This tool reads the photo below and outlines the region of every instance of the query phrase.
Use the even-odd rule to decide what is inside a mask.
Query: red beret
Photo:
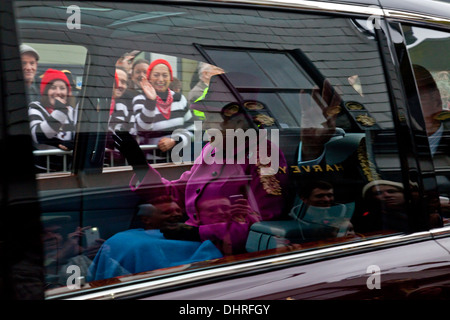
[[[45,72],[42,78],[40,86],[40,92],[42,96],[44,93],[45,87],[50,83],[56,80],[61,80],[65,82],[68,88],[69,95],[71,92],[71,86],[69,81],[66,75],[61,71],[49,68],[46,72]]]
[[[173,81],[173,75],[172,68],[169,62],[163,59],[156,59],[158,60],[154,60],[149,66],[147,72],[147,79],[150,79],[150,74],[152,70],[155,66],[159,64],[163,64],[167,66],[169,70],[171,79],[169,80]]]
[[[115,83],[116,89],[119,85],[119,80],[118,75],[116,70],[115,75]]]

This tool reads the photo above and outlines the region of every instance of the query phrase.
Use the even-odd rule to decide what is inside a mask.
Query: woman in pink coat
[[[279,166],[270,174],[266,173],[270,165],[260,159],[260,146],[251,141],[236,146],[230,151],[230,140],[225,136],[224,143],[217,143],[217,136],[206,145],[190,170],[183,173],[179,179],[170,181],[162,177],[158,172],[148,165],[134,140],[127,137],[126,133],[117,133],[115,137],[118,149],[123,153],[136,172],[130,183],[131,187],[150,203],[152,198],[165,194],[171,194],[187,214],[187,221],[170,230],[161,230],[167,238],[189,240],[211,240],[225,255],[245,252],[245,246],[250,226],[257,221],[274,219],[282,214],[286,201],[285,196],[287,189],[287,174],[277,168],[286,166],[286,160],[277,147],[267,140],[267,155],[277,155]],[[216,126],[220,133],[226,134],[226,129],[251,129],[251,122],[239,104],[230,104],[222,108],[205,108],[206,120],[217,119],[218,114],[223,119],[219,129],[216,122],[211,126]]]

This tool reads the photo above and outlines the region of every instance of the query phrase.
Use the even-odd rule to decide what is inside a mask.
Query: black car
[[[2,151],[1,196],[1,295],[3,299],[93,300],[124,299],[173,300],[367,300],[450,299],[450,242],[450,132],[450,4],[443,1],[136,1],[8,1],[0,2],[1,140]],[[223,304],[208,315],[269,314],[268,304],[234,307]],[[191,309],[187,306],[173,311],[177,314],[199,314],[210,309]]]

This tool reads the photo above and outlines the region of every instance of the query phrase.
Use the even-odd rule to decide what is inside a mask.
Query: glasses
[[[226,106],[221,110],[221,115],[224,121],[225,120],[229,120],[236,115],[240,113],[241,113],[241,109],[239,105],[234,103]]]

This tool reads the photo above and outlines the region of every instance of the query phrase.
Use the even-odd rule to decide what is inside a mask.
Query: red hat
[[[40,88],[40,92],[42,96],[44,93],[45,87],[50,83],[56,80],[61,80],[65,82],[68,88],[69,95],[71,92],[71,86],[69,81],[66,75],[61,71],[49,68],[44,74],[41,81]]]
[[[116,70],[115,75],[115,83],[116,89],[119,85],[119,80],[118,75]]]
[[[152,70],[155,66],[159,64],[163,64],[167,66],[169,70],[171,79],[169,80],[173,81],[173,75],[172,68],[169,62],[163,59],[156,59],[158,60],[154,60],[149,66],[147,72],[147,79],[150,79],[150,74]]]

